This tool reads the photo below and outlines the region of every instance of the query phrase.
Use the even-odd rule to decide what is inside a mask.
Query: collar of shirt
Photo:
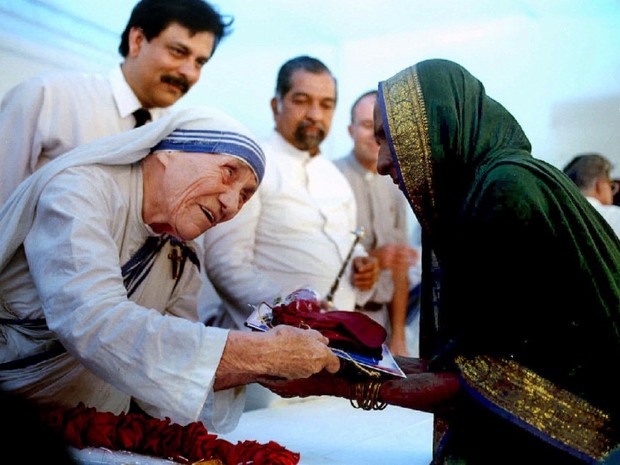
[[[140,102],[125,79],[120,64],[112,69],[109,74],[108,77],[112,90],[113,97],[119,114],[121,118],[133,118],[133,112],[143,107]],[[160,117],[163,110],[159,108],[148,109],[150,110],[152,122]]]
[[[598,207],[603,206],[602,202],[600,202],[597,198],[589,196],[586,196],[586,198],[593,206]]]
[[[354,153],[350,152],[347,158],[350,165],[353,170],[361,176],[362,176],[365,181],[370,182],[375,181],[373,180],[379,179],[379,174],[369,170],[365,167],[356,159]]]
[[[270,139],[269,140],[270,144],[280,152],[301,161],[305,164],[309,163],[321,155],[320,151],[314,156],[310,156],[308,151],[301,150],[296,147],[290,143],[278,132],[274,130]]]

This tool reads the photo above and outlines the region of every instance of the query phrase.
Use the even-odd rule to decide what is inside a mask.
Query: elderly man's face
[[[159,205],[155,206],[156,215],[149,224],[157,232],[170,234],[182,240],[190,240],[195,238],[217,224],[232,219],[255,192],[258,186],[257,179],[254,173],[246,163],[231,155],[164,151],[154,153],[163,167],[163,177],[159,182],[147,183],[145,178],[145,198],[157,198]],[[147,189],[157,190],[157,192],[147,192]]]
[[[312,155],[316,155],[319,151],[319,146],[329,132],[336,105],[336,84],[332,76],[328,73],[313,73],[302,70],[296,70],[291,77],[291,89],[280,99],[274,98],[271,103],[277,130],[287,141],[300,150],[308,151]]]

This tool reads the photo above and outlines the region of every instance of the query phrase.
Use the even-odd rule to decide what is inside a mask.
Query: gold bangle
[[[371,380],[366,382],[356,383],[350,385],[349,399],[352,406],[357,409],[370,410],[383,410],[388,404],[379,400],[380,389],[383,384],[379,381]]]

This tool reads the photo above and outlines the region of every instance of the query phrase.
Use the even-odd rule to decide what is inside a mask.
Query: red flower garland
[[[69,409],[52,409],[43,411],[43,421],[61,433],[68,445],[81,449],[88,447],[100,447],[112,450],[124,450],[142,454],[160,457],[186,464],[209,460],[219,460],[225,465],[297,465],[301,454],[292,452],[273,441],[263,444],[248,440],[234,444],[208,432],[201,422],[194,422],[184,426],[174,423],[168,418],[162,420],[137,413],[129,413],[117,415],[107,412],[99,412],[80,403],[77,407]]]

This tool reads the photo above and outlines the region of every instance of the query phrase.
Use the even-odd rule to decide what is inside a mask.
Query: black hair
[[[324,63],[317,59],[309,56],[304,55],[290,59],[281,66],[277,76],[276,88],[275,90],[276,96],[280,99],[284,97],[290,90],[292,86],[291,79],[294,72],[299,70],[303,70],[314,74],[327,73],[334,79],[334,83],[337,83],[335,78],[329,69]]]
[[[118,52],[125,58],[129,52],[129,32],[134,27],[141,28],[148,41],[157,36],[172,23],[177,23],[194,33],[201,32],[211,32],[215,35],[214,52],[221,39],[231,33],[230,28],[234,19],[230,16],[223,16],[204,0],[140,0],[134,7],[125,29],[122,34]]]

